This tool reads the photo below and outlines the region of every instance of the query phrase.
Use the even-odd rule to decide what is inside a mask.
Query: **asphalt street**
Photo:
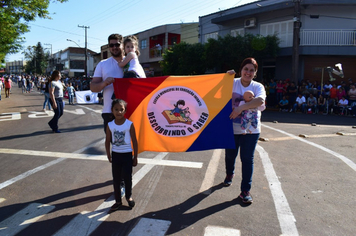
[[[124,199],[122,208],[109,215],[108,211],[113,202],[113,194],[110,162],[106,160],[101,114],[101,104],[71,105],[66,104],[64,113],[59,122],[60,134],[52,133],[47,124],[54,113],[42,110],[44,98],[38,91],[25,95],[15,86],[9,99],[2,96],[0,107],[0,235],[128,235],[132,236],[183,235],[201,236],[220,235],[355,235],[356,229],[356,163],[355,147],[356,139],[356,118],[349,116],[292,113],[267,110],[263,112],[261,137],[255,153],[255,165],[252,188],[253,204],[247,206],[238,200],[241,163],[236,161],[236,174],[230,187],[225,187],[221,184],[225,176],[224,150],[213,150],[183,153],[166,153],[144,152],[139,155],[139,163],[133,174],[133,196],[137,205],[131,210]]]

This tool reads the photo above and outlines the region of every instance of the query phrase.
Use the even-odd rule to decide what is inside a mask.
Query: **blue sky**
[[[100,52],[100,47],[107,43],[107,37],[112,33],[119,33],[124,36],[137,33],[160,25],[176,23],[184,23],[199,22],[199,16],[207,15],[218,11],[227,9],[255,1],[257,0],[174,0],[163,1],[161,0],[135,0],[127,1],[101,0],[97,1],[79,0],[69,0],[68,2],[62,3],[50,3],[49,10],[52,19],[39,19],[29,23],[30,27],[30,32],[23,35],[25,39],[24,47],[36,45],[39,41],[45,49],[50,51],[51,45],[53,54],[68,47],[77,47],[75,43],[65,40],[67,39],[74,40],[80,47],[85,47],[85,30],[77,26],[90,26],[87,30],[88,38],[88,48],[96,52]],[[6,61],[24,60],[24,56],[20,53],[7,55]]]

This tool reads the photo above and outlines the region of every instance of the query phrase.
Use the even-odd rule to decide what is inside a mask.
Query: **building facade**
[[[59,70],[65,75],[69,77],[83,77],[85,73],[85,49],[78,47],[69,47],[65,49],[55,53],[52,56],[52,58],[49,63],[51,72],[53,70]],[[95,62],[97,61],[97,53],[87,48],[88,55],[87,56],[87,77],[93,75]]]
[[[335,77],[339,82],[348,78],[356,78],[356,24],[356,1],[352,0],[262,0],[200,17],[199,21],[200,31],[199,42],[204,43],[210,38],[222,37],[229,33],[233,36],[238,34],[243,35],[247,33],[264,36],[276,34],[280,40],[280,52],[277,58],[270,58],[263,61],[258,74],[258,79],[267,81],[273,78],[278,80],[290,78],[298,82],[304,79],[321,82],[331,79],[329,74],[321,71],[328,67],[334,67],[338,63],[342,64],[345,78]]]
[[[22,74],[24,73],[24,69],[26,64],[26,61],[20,60],[22,61],[18,61],[6,62],[6,66],[5,71],[4,73],[11,74]]]

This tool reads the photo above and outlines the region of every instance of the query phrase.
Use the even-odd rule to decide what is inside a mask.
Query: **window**
[[[239,28],[241,29],[237,29],[231,30],[231,36],[236,37],[238,35],[244,36],[244,32],[245,34],[244,29],[245,28]]]
[[[141,49],[143,49],[147,48],[148,44],[147,46],[147,39],[143,39],[142,41],[141,39]]]
[[[107,59],[108,57],[108,53],[109,52],[105,51],[103,53],[103,59]]]
[[[205,34],[204,39],[205,44],[207,42],[209,38],[216,39],[218,39],[218,32],[212,32],[214,33]]]
[[[286,21],[274,23],[266,24],[261,24],[260,30],[260,34],[263,36],[272,35],[276,34],[279,38],[281,40],[279,46],[282,47],[292,47],[293,43],[293,22],[292,20],[290,21]]]

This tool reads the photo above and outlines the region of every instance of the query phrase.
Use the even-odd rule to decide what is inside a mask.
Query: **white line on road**
[[[290,208],[286,197],[282,189],[281,184],[276,174],[271,161],[267,152],[259,145],[257,145],[256,150],[258,151],[264,167],[265,173],[274,202],[276,210],[282,233],[282,235],[295,236],[299,236],[297,228],[295,224],[296,220]]]
[[[114,199],[114,195],[111,195],[108,199],[103,202],[94,212],[83,212],[79,215],[78,215],[66,225],[57,232],[54,236],[65,236],[69,235],[74,236],[84,236],[89,235],[104,221],[109,217],[108,213],[110,209],[111,205],[113,205],[115,201]],[[132,189],[152,168],[156,165],[144,165],[141,169],[137,171],[133,177],[132,184]],[[168,153],[160,153],[152,159],[158,160],[162,160]],[[83,227],[84,224],[87,227]]]
[[[320,149],[332,155],[333,155],[341,160],[355,171],[356,171],[356,164],[346,157],[329,149],[324,147],[320,145],[309,141],[286,132],[282,130],[281,130],[262,124],[262,126],[270,129],[281,133],[298,140]]]
[[[35,173],[48,167],[56,164],[66,159],[64,158],[60,158],[43,165],[28,171],[15,177],[0,184],[0,189],[2,189],[12,184],[29,176]]]
[[[10,149],[0,148],[0,153],[10,154],[14,154],[32,156],[41,156],[57,158],[74,159],[91,160],[104,161],[108,161],[107,156],[105,155],[94,155],[90,154],[72,153],[55,152],[43,151],[24,150],[18,149]],[[138,163],[141,164],[164,165],[163,166],[185,167],[190,168],[202,168],[203,164],[202,162],[179,161],[169,160],[160,160],[145,158],[138,158]]]
[[[206,173],[200,189],[199,192],[204,192],[204,194],[208,195],[211,193],[211,189],[209,189],[213,186],[214,182],[215,176],[217,172],[218,167],[222,151],[222,149],[215,149],[213,153],[212,157],[208,165]]]
[[[31,224],[37,221],[46,214],[54,209],[56,207],[48,205],[36,203],[32,203],[22,210],[10,217],[1,222],[0,223],[0,234],[3,235],[15,235]]]
[[[205,231],[204,236],[240,236],[240,230],[235,229],[231,228],[228,228],[216,226],[207,226],[205,229]]]
[[[164,236],[169,227],[171,223],[170,221],[154,219],[145,218],[141,218],[138,223],[128,236]]]

